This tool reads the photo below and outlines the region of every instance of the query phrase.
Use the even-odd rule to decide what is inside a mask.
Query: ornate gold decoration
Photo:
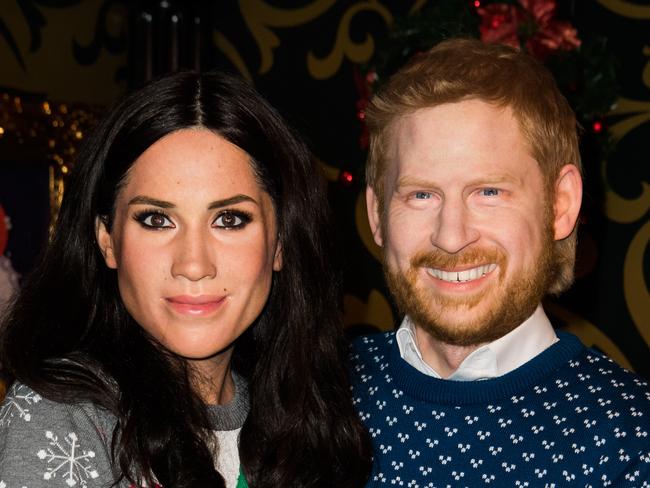
[[[650,240],[650,222],[646,222],[639,230],[632,240],[628,249],[624,264],[623,275],[624,293],[627,305],[633,321],[637,329],[648,345],[650,345],[650,294],[644,276],[643,268],[644,254]]]
[[[642,75],[643,82],[646,87],[650,87],[650,62],[647,62],[644,68]],[[650,46],[644,46],[643,49],[643,54],[646,56],[650,56]]]
[[[318,17],[336,4],[335,0],[317,0],[303,7],[289,10],[271,6],[260,0],[240,0],[240,9],[244,20],[256,41],[260,51],[261,59],[259,73],[263,74],[269,71],[273,63],[273,49],[279,46],[280,40],[269,27],[289,27],[304,24]]]
[[[242,57],[233,44],[219,31],[214,31],[213,40],[216,46],[237,69],[243,77],[252,82],[253,78]]]
[[[271,6],[261,0],[241,0],[240,5],[241,15],[257,43],[261,58],[258,73],[263,74],[271,69],[273,62],[273,50],[280,45],[280,39],[270,28],[282,28],[298,26],[316,19],[336,4],[335,0],[317,0],[300,8],[284,9]],[[319,59],[311,50],[307,55],[307,71],[316,79],[326,79],[337,72],[345,56],[358,63],[368,61],[374,52],[374,39],[368,34],[362,43],[355,43],[350,37],[349,29],[353,17],[358,13],[364,11],[373,11],[379,13],[388,25],[392,23],[392,16],[389,10],[376,0],[367,0],[353,5],[344,13],[338,28],[335,45],[329,54]],[[231,60],[241,58],[231,46],[224,46],[225,38],[221,37],[217,45]],[[415,4],[413,8],[418,9],[421,1]],[[240,64],[234,63],[242,72]]]
[[[650,240],[650,223],[646,221],[637,232],[629,244],[623,267],[623,292],[632,321],[645,342],[650,346],[650,317],[649,313],[650,295],[644,273],[644,254]],[[643,219],[650,209],[650,184],[640,180],[642,191],[638,198],[626,199],[615,193],[607,183],[606,170],[606,162],[602,163],[602,176],[606,189],[606,214],[609,219],[622,224],[631,224]],[[627,115],[611,127],[611,132],[615,139],[620,141],[631,131],[650,120],[650,102],[621,98],[611,115]],[[650,6],[643,6],[623,0],[597,0],[601,5],[620,16],[637,19],[650,19]],[[646,62],[641,77],[646,87],[650,87],[650,62]],[[650,46],[645,45],[642,50],[644,56],[650,56]]]
[[[392,16],[388,9],[374,0],[369,0],[350,7],[343,16],[338,28],[335,45],[331,53],[319,60],[310,50],[307,57],[307,65],[309,73],[316,79],[327,79],[337,72],[345,56],[355,63],[362,63],[368,61],[374,52],[374,39],[368,33],[362,43],[355,43],[350,36],[350,24],[354,16],[361,11],[375,11],[382,16],[388,26],[392,23]]]
[[[595,346],[606,354],[626,369],[633,371],[631,364],[619,347],[599,329],[594,325],[585,319],[554,302],[544,303],[545,311],[563,321],[566,325],[561,328],[579,337],[583,343],[590,347]]]
[[[650,19],[650,7],[639,5],[622,0],[597,0],[602,6],[621,16],[638,19]]]
[[[409,15],[411,15],[417,12],[426,4],[428,0],[416,0],[412,6],[409,11]]]
[[[637,199],[627,199],[620,196],[610,188],[606,189],[605,211],[609,219],[619,223],[632,223],[643,217],[650,208],[650,185],[641,180],[642,192]],[[621,140],[631,131],[650,120],[650,102],[634,100],[622,97],[618,101],[611,115],[627,115],[629,116],[612,125],[610,131],[615,140]],[[645,84],[650,87],[650,62],[645,65],[642,77]],[[606,160],[602,166],[602,179],[606,182]],[[643,50],[644,55],[650,55],[650,49],[646,45]]]
[[[374,289],[369,294],[367,303],[352,295],[345,295],[344,300],[344,323],[346,326],[360,324],[367,324],[375,327],[382,331],[393,330],[395,323],[391,308],[386,298],[378,291]]]

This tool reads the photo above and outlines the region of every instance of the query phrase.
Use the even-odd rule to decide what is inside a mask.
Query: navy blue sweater
[[[371,435],[374,447],[374,464],[368,487],[403,486],[408,488],[479,487],[650,487],[650,390],[647,383],[596,351],[585,348],[576,337],[561,332],[559,341],[523,366],[501,377],[482,381],[462,382],[437,379],[420,373],[401,358],[393,332],[358,338],[352,350],[352,374],[354,402]]]

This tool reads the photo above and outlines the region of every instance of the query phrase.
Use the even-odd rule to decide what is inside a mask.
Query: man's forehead
[[[385,174],[387,186],[391,187],[416,185],[427,182],[431,183],[452,176],[467,181],[475,179],[485,182],[510,182],[518,184],[524,179],[521,171],[529,172],[532,164],[538,166],[511,108],[499,106],[474,99],[418,109],[395,120],[388,133]]]
[[[521,123],[510,106],[503,106],[473,98],[438,105],[420,108],[395,118],[385,132],[386,153],[394,157],[399,152],[411,152],[416,149],[421,150],[431,146],[437,146],[446,140],[484,141],[483,135],[488,134],[488,143],[493,140],[497,149],[496,142],[506,140],[511,144],[523,147],[530,154],[530,145],[522,130]]]

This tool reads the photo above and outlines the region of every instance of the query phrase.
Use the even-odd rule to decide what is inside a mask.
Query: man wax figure
[[[374,97],[366,114],[371,140],[367,172],[367,200],[370,225],[375,240],[382,248],[387,284],[405,317],[398,331],[358,338],[352,348],[353,399],[374,442],[374,467],[368,486],[443,487],[553,487],[650,486],[650,390],[646,382],[595,351],[584,347],[575,336],[555,331],[540,304],[545,294],[557,294],[569,286],[573,278],[577,220],[581,202],[582,184],[575,116],[548,71],[529,56],[504,46],[484,45],[480,41],[455,39],[443,42],[412,60]]]

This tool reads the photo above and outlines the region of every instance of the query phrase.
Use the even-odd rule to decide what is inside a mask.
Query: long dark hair
[[[45,396],[60,401],[90,401],[114,413],[118,422],[113,438],[114,461],[131,482],[155,481],[167,487],[224,486],[204,437],[207,423],[205,407],[192,388],[186,363],[150,339],[127,313],[119,295],[115,271],[106,267],[95,240],[96,218],[103,217],[110,228],[117,191],[128,169],[147,148],[166,134],[185,128],[202,127],[213,131],[248,152],[257,179],[273,200],[283,255],[283,270],[274,274],[270,297],[260,317],[236,343],[233,358],[234,368],[249,381],[251,411],[240,435],[240,460],[251,488],[282,487],[358,487],[364,484],[370,465],[369,443],[351,404],[343,357],[344,345],[337,304],[337,278],[330,265],[326,197],[311,154],[272,107],[245,82],[233,76],[213,73],[181,72],[153,81],[120,101],[87,140],[66,189],[54,236],[39,264],[29,276],[0,332],[0,356],[5,374],[31,386]]]

